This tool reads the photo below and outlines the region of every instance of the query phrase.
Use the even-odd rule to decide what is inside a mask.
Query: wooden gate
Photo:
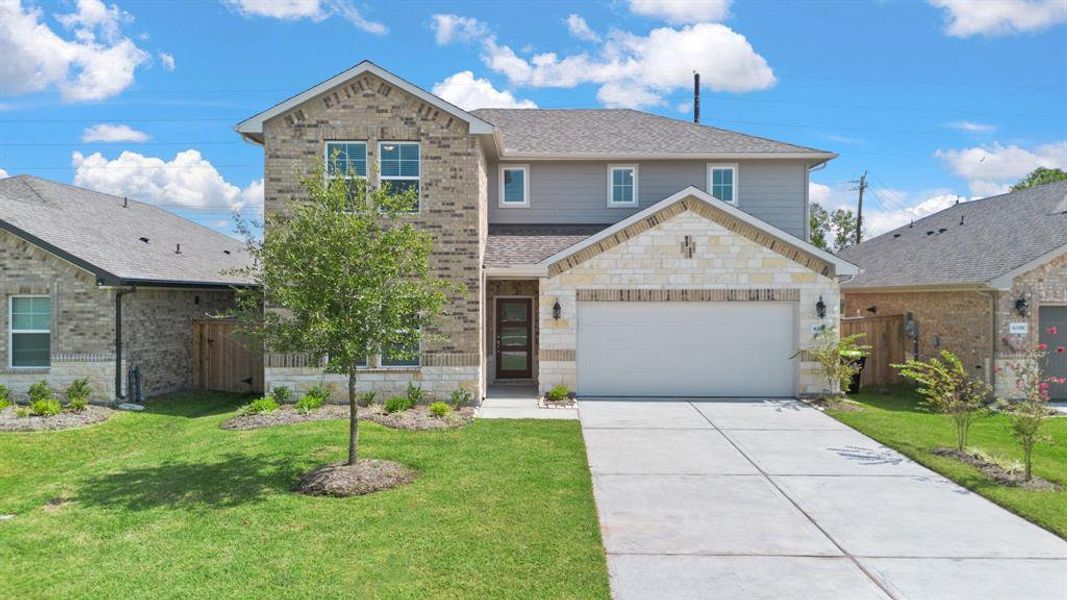
[[[235,321],[230,320],[198,320],[193,323],[194,384],[196,389],[246,393],[251,392],[262,393],[264,386],[264,371],[262,354],[251,341],[244,339],[237,334]]]
[[[903,315],[888,315],[884,316],[842,318],[840,332],[844,336],[860,333],[865,335],[858,340],[859,344],[871,346],[861,378],[861,386],[879,387],[903,383],[903,379],[892,365],[904,362],[906,341]]]

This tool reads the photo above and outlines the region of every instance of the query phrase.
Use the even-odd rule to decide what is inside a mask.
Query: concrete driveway
[[[898,599],[1056,599],[1067,599],[1067,542],[926,469],[810,407],[793,400],[581,400],[580,413],[614,594],[617,599],[755,598]]]

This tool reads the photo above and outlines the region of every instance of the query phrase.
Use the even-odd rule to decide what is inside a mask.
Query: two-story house
[[[391,395],[413,381],[439,397],[464,384],[482,396],[491,382],[535,382],[542,392],[559,383],[586,396],[791,396],[819,392],[825,386],[802,351],[819,328],[836,322],[839,303],[838,277],[855,273],[855,267],[807,243],[809,171],[836,157],[832,153],[630,110],[461,109],[371,63],[366,61],[237,125],[239,134],[264,148],[266,211],[278,211],[287,198],[302,196],[301,177],[323,162],[346,164],[341,173],[418,188],[419,206],[411,218],[435,236],[432,266],[440,276],[463,282],[467,293],[453,298],[435,341],[424,341],[419,361],[398,362],[372,356],[360,385]],[[302,388],[329,377],[299,357],[274,355],[266,357],[266,384]]]

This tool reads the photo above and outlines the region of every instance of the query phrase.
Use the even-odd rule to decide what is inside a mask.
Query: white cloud
[[[704,85],[715,91],[744,92],[770,88],[777,82],[774,73],[763,58],[755,52],[745,37],[722,25],[705,23],[676,29],[658,28],[643,36],[613,30],[595,56],[585,52],[560,58],[555,52],[536,54],[528,60],[518,55],[508,45],[499,45],[492,36],[486,40],[482,59],[490,69],[505,74],[513,85],[568,88],[585,83],[600,83],[599,99],[610,106],[638,107],[663,104],[663,95],[677,89],[689,89],[692,84],[692,71],[700,71]]]
[[[964,199],[955,194],[945,193],[928,197],[917,203],[897,209],[868,210],[864,210],[864,236],[868,239],[906,225],[914,221],[945,209]]]
[[[937,212],[965,199],[947,189],[938,189],[912,193],[899,190],[868,189],[863,217],[863,231],[865,240],[872,238]],[[856,211],[857,193],[848,186],[832,187],[812,180],[809,184],[809,200],[831,212],[838,209]]]
[[[3,169],[0,169],[0,179],[6,178],[10,176],[9,175],[7,171]]]
[[[1017,145],[1005,146],[997,143],[954,150],[937,150],[935,156],[945,161],[951,170],[957,175],[967,180],[972,192],[980,197],[1007,192],[1011,185],[1022,179],[1033,170],[1039,167],[1067,169],[1067,141],[1060,142],[1040,145],[1028,149]]]
[[[675,107],[676,112],[683,114],[691,113],[693,109],[693,104],[690,102],[679,102]]]
[[[565,20],[571,35],[577,39],[584,41],[596,42],[600,42],[600,36],[590,28],[584,18],[577,14],[570,14]]]
[[[99,0],[78,0],[75,12],[57,15],[56,20],[72,35],[70,39],[62,37],[44,22],[41,8],[22,6],[21,0],[0,0],[0,57],[0,93],[16,94],[43,91],[55,85],[66,101],[102,100],[120,93],[133,83],[136,69],[149,58],[149,54],[120,34],[121,26],[132,19],[113,5],[109,7]]]
[[[433,90],[434,94],[466,110],[472,110],[478,108],[535,108],[538,106],[532,101],[527,99],[519,100],[510,92],[505,90],[497,90],[488,79],[482,78],[476,79],[470,70],[459,72],[434,85]]]
[[[1067,22],[1067,0],[929,0],[931,5],[944,9],[946,24],[945,34],[957,37],[968,37],[976,35],[1004,35],[1036,31]]]
[[[175,59],[173,54],[168,53],[160,51],[157,55],[164,69],[168,71],[174,71],[176,67]]]
[[[629,0],[629,7],[631,12],[642,16],[658,18],[673,24],[685,24],[722,21],[728,17],[731,0]]]
[[[134,129],[127,125],[121,124],[101,123],[89,127],[84,130],[82,134],[82,142],[88,143],[95,142],[113,143],[114,142],[144,142],[151,138],[147,133]]]
[[[435,40],[438,45],[446,45],[456,41],[468,42],[488,34],[488,28],[486,24],[472,17],[466,17],[454,14],[434,14],[431,27],[435,32]]]
[[[968,121],[957,121],[946,124],[947,127],[961,131],[971,133],[990,133],[996,130],[996,126],[993,125]]]
[[[248,207],[255,208],[257,202],[262,205],[263,187],[262,179],[243,189],[226,181],[216,168],[194,148],[177,153],[171,160],[125,151],[110,161],[99,152],[86,156],[79,152],[72,153],[75,185],[117,195],[127,196],[166,207],[208,211],[215,210],[239,211]]]
[[[306,19],[314,21],[321,21],[335,15],[340,16],[362,30],[377,35],[388,34],[388,29],[384,24],[367,19],[351,0],[222,0],[226,6],[246,17],[264,17],[285,20],[299,20]]]

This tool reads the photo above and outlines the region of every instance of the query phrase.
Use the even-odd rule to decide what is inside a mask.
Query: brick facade
[[[88,377],[93,388],[95,402],[107,402],[114,398],[115,289],[97,288],[92,274],[6,232],[0,231],[0,297],[4,301],[0,316],[0,381],[13,389],[17,397],[22,397],[31,383],[44,380],[59,392],[76,379]],[[142,373],[142,389],[147,397],[192,386],[192,319],[227,309],[233,303],[233,293],[229,291],[204,291],[139,289],[123,298],[123,327],[124,367],[139,366]],[[52,313],[51,336],[51,367],[42,369],[11,369],[8,345],[9,297],[20,294],[45,295],[51,297]]]
[[[387,395],[402,392],[408,381],[416,381],[439,396],[459,384],[484,391],[484,279],[481,267],[487,231],[487,193],[486,162],[479,141],[468,133],[468,125],[370,74],[363,74],[264,123],[265,179],[266,211],[281,211],[289,198],[298,200],[305,194],[300,180],[323,162],[325,140],[367,141],[369,185],[377,185],[378,142],[416,141],[420,143],[420,212],[410,217],[419,227],[432,233],[435,242],[430,267],[438,277],[465,284],[466,292],[451,299],[434,332],[434,339],[423,344],[421,369],[379,369],[363,374],[360,390],[373,389]],[[324,376],[314,368],[282,369],[266,363],[266,386],[289,385],[302,390],[318,379],[344,388],[343,376]]]

